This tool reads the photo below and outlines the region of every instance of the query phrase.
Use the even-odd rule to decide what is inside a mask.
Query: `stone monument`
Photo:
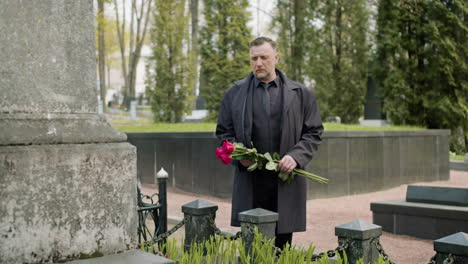
[[[137,224],[136,199],[136,149],[126,141],[126,135],[111,128],[104,118],[97,114],[97,89],[95,56],[93,0],[58,0],[20,1],[0,0],[0,208],[0,263],[22,263],[55,262],[94,256],[99,256],[127,250],[137,246],[136,228]]]

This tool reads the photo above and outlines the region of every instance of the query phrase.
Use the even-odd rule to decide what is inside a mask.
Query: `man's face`
[[[269,82],[275,79],[276,75],[275,72],[275,66],[278,62],[279,58],[279,54],[275,51],[269,43],[265,42],[265,43],[259,46],[254,46],[250,48],[250,58],[252,71],[257,78],[261,81],[265,82]]]

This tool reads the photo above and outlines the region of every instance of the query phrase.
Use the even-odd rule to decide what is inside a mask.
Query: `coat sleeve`
[[[216,136],[221,143],[227,140],[231,142],[235,142],[236,140],[233,118],[232,117],[231,100],[228,92],[233,88],[231,88],[224,94],[220,108],[218,118],[216,130]]]
[[[320,144],[322,140],[321,136],[324,129],[322,123],[317,103],[315,97],[309,89],[305,88],[302,95],[303,97],[303,113],[304,117],[302,123],[302,127],[300,140],[296,143],[292,149],[288,151],[287,155],[292,156],[297,163],[299,168],[305,168],[307,164],[311,161],[317,151]]]

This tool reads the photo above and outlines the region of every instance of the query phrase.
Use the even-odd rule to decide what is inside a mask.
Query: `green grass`
[[[457,161],[464,161],[465,157],[464,155],[456,155],[455,153],[451,152],[450,153],[450,160]]]
[[[362,131],[371,130],[421,130],[426,128],[414,126],[391,126],[381,127],[363,126],[356,124],[348,124],[328,123],[324,123],[325,130],[335,131],[352,130],[358,130]]]
[[[153,124],[151,120],[136,121],[119,120],[111,121],[112,126],[119,130],[123,132],[193,132],[214,132],[216,127],[216,123],[161,123]],[[412,130],[425,129],[421,127],[407,126],[370,127],[363,126],[357,125],[353,125],[330,123],[324,123],[325,130],[335,131],[352,130]]]
[[[126,133],[130,132],[214,132],[216,127],[216,123],[168,123],[146,124],[140,124],[134,125],[118,123],[110,122],[116,129]]]

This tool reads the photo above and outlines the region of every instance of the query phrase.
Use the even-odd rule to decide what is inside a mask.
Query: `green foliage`
[[[171,1],[157,0],[153,14],[154,22],[154,26],[151,31],[152,49],[152,55],[147,66],[148,77],[147,80],[147,91],[151,100],[151,104],[155,122],[180,122],[184,114],[189,112],[191,108],[193,84],[195,77],[192,65],[195,59],[188,48],[190,42],[188,28],[189,19],[186,0],[175,0]]]
[[[266,239],[256,228],[251,253],[247,252],[245,245],[242,239],[235,240],[225,239],[220,236],[211,237],[207,240],[201,243],[192,242],[191,247],[189,251],[184,251],[184,241],[182,240],[178,243],[175,239],[169,240],[161,247],[160,252],[164,257],[176,261],[180,264],[235,264],[239,263],[246,264],[307,264],[311,263],[322,264],[349,264],[346,254],[340,255],[338,253],[333,261],[325,254],[313,263],[312,261],[313,257],[318,257],[314,253],[316,248],[311,244],[308,249],[286,245],[279,255],[274,245],[274,239]],[[373,264],[389,264],[389,261],[384,261],[382,256]],[[153,247],[142,247],[142,250],[153,253]],[[356,264],[364,264],[361,258]]]
[[[314,54],[313,48],[318,36],[318,31],[313,22],[317,17],[317,0],[300,1],[280,0],[277,3],[276,13],[273,19],[273,26],[278,36],[278,48],[281,55],[280,62],[278,67],[292,79],[297,81],[303,83],[305,78],[307,65],[312,63],[310,54]]]
[[[316,93],[322,116],[340,116],[343,123],[356,123],[363,112],[368,70],[367,64],[369,47],[367,37],[369,12],[366,0],[305,0],[299,1],[279,0],[277,7],[277,13],[274,19],[274,25],[277,30],[279,49],[282,55],[280,67],[293,79],[311,86]]]
[[[368,66],[368,55],[369,45],[367,41],[368,20],[369,16],[367,1],[363,0],[347,0],[343,1],[334,0],[325,1],[319,11],[324,23],[323,27],[319,31],[319,42],[314,55],[315,63],[310,65],[309,71],[311,76],[316,82],[316,91],[319,104],[323,116],[340,116],[343,123],[358,123],[358,118],[362,116],[366,90]]]
[[[200,51],[201,61],[200,86],[201,96],[206,99],[206,106],[209,111],[209,120],[216,120],[221,102],[222,96],[227,88],[233,85],[235,81],[243,78],[249,71],[249,51],[248,44],[251,39],[250,29],[246,26],[249,19],[249,14],[246,10],[248,6],[248,0],[204,0],[204,15],[206,23],[201,30],[200,43],[201,41]]]
[[[461,140],[451,140],[451,150],[468,151],[468,81],[466,77],[468,72],[467,57],[468,52],[467,37],[468,25],[466,20],[468,9],[464,1],[403,1],[381,0],[378,5],[376,66],[374,71],[384,96],[384,110],[389,118],[396,124],[420,125],[430,128],[440,128],[451,129],[453,134],[456,130],[461,130]],[[461,144],[461,148],[453,145]]]
[[[452,161],[464,161],[465,159],[465,155],[458,155],[454,152],[449,152],[449,159]]]

